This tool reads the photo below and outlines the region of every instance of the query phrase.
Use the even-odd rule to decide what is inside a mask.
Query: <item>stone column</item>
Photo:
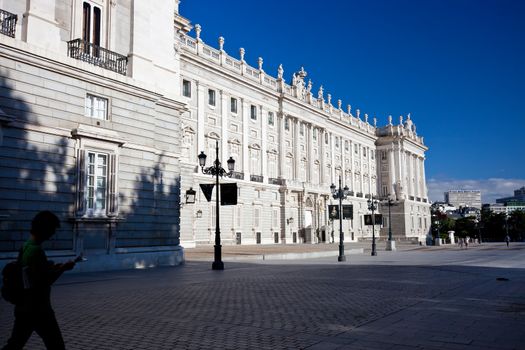
[[[279,144],[279,148],[278,171],[278,176],[282,178],[286,177],[285,176],[284,172],[285,168],[286,152],[285,139],[285,127],[284,129],[286,115],[285,117],[283,114],[279,113],[278,118],[279,133],[278,134]]]
[[[306,141],[307,139],[306,145],[308,148],[308,163],[307,176],[307,180],[310,184],[314,183],[313,179],[314,173],[314,165],[313,144],[314,143],[313,136],[313,129],[312,124],[307,124],[306,135]]]
[[[250,107],[250,103],[249,103],[243,99],[240,100],[241,104],[242,117],[243,123],[242,127],[243,133],[242,149],[243,159],[243,166],[244,180],[250,181],[250,166],[249,143],[249,129]]]
[[[355,184],[355,174],[354,157],[355,159],[354,152],[354,143],[351,141],[349,141],[350,155],[350,167],[352,171],[351,172],[351,189],[354,193],[355,194],[356,193]]]
[[[293,123],[293,138],[294,160],[294,175],[293,177],[295,181],[299,181],[300,167],[300,162],[301,156],[300,158],[299,141],[299,122],[297,118],[294,118]]]
[[[389,149],[386,151],[387,153],[389,169],[389,177],[388,175],[389,181],[389,191],[391,195],[395,195],[396,193],[395,188],[396,180],[397,182],[396,175],[396,170],[395,165],[394,154],[393,149]]]
[[[425,159],[423,156],[421,159],[422,177],[422,182],[423,190],[422,188],[423,197],[428,199],[427,187],[426,184],[425,165]]]
[[[223,167],[227,165],[227,161],[230,157],[230,153],[228,147],[228,119],[227,96],[225,92],[221,90],[220,92],[221,98],[221,152],[222,158],[221,156]]]
[[[206,88],[202,84],[197,81],[196,83],[197,87],[197,145],[198,147],[197,152],[200,154],[201,151],[207,152],[207,148],[205,148],[205,140],[204,136],[205,128],[205,107],[206,109],[205,98]],[[211,157],[214,155],[207,155]]]
[[[268,113],[266,109],[261,105],[259,108],[261,115],[260,119],[261,123],[261,152],[262,170],[263,182],[268,184],[268,177],[269,179],[268,171],[268,167],[267,160],[268,162],[267,145],[267,115]]]
[[[325,130],[320,128],[318,130],[318,135],[320,158],[319,156],[320,164],[319,175],[321,180],[320,185],[324,184],[326,183],[325,172],[326,174],[325,166],[326,168],[325,151]]]
[[[334,134],[330,132],[329,137],[329,144],[331,155],[330,153],[331,161],[330,159],[331,169],[331,176],[330,183],[336,184],[339,181],[335,179],[335,143]]]

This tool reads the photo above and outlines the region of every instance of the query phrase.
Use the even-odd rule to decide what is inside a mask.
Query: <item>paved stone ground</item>
[[[349,256],[347,262],[341,264],[330,258],[285,261],[227,262],[225,271],[210,271],[210,262],[190,261],[183,267],[99,273],[65,275],[54,288],[53,301],[68,349],[471,349],[525,349],[525,244],[513,244],[509,250],[502,244],[485,244],[464,250],[454,247],[425,247],[394,252],[379,251],[378,257],[371,257],[368,253]],[[0,341],[6,342],[12,322],[12,306],[0,300]],[[25,349],[44,349],[41,340],[34,334]]]

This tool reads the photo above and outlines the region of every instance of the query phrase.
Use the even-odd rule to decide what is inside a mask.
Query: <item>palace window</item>
[[[257,107],[255,105],[251,105],[250,112],[250,118],[253,120],[257,120]]]
[[[78,165],[79,169],[78,184],[77,216],[99,217],[116,215],[117,211],[117,203],[118,199],[116,182],[117,164],[116,155],[111,153],[105,153],[93,150],[79,150]]]
[[[303,136],[304,136],[304,131],[305,133],[304,128],[304,124],[302,123],[300,123],[300,135]]]
[[[236,98],[232,97],[230,101],[230,107],[231,113],[237,113],[238,109],[238,102]]]
[[[339,137],[335,137],[335,147],[338,148],[339,148]]]
[[[183,80],[183,96],[187,97],[191,97],[191,82],[187,80]]]
[[[328,145],[329,143],[329,136],[327,132],[325,135],[325,144]]]
[[[349,149],[349,142],[347,141],[345,141],[345,150],[348,151]]]
[[[387,155],[386,151],[381,151],[381,158],[382,160],[386,160],[387,159]]]
[[[370,151],[371,159],[375,159],[374,151],[372,150]]]
[[[317,140],[317,130],[315,127],[313,130],[313,140]]]
[[[254,223],[253,221],[254,227],[260,227],[260,217],[261,209],[256,207],[255,209],[254,207]]]
[[[216,94],[215,90],[209,89],[208,92],[208,104],[211,106],[215,106],[216,104]]]
[[[359,147],[356,143],[354,146],[354,150],[355,154],[358,154],[359,152]]]
[[[290,129],[290,125],[289,118],[285,118],[284,126],[285,130],[289,131]]]
[[[85,115],[96,119],[107,120],[108,118],[108,99],[98,96],[87,94],[85,101]]]
[[[274,113],[270,111],[269,113],[268,111],[268,124],[272,126],[274,126]]]
[[[102,12],[100,7],[92,5],[88,2],[83,2],[83,10],[82,33],[82,39],[87,42],[91,43],[95,45],[100,46],[101,42],[101,24]]]
[[[367,152],[367,150],[364,146],[363,148],[363,157],[366,158],[367,154],[366,150]]]

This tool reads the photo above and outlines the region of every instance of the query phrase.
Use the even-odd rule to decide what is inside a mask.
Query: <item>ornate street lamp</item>
[[[391,210],[391,206],[395,205],[395,202],[389,195],[388,198],[385,202],[386,205],[388,205],[388,220],[389,224],[388,231],[388,239],[386,249],[388,251],[395,251],[396,249],[395,242],[392,237],[392,229]]]
[[[346,199],[349,193],[349,189],[346,185],[343,189],[342,186],[342,181],[340,176],[339,179],[339,187],[337,190],[335,185],[333,183],[330,187],[332,195],[334,199],[339,199],[339,214],[340,232],[339,253],[338,260],[339,262],[346,261],[346,258],[344,254],[344,247],[343,242],[344,238],[342,225],[343,219],[342,200]]]
[[[377,210],[378,206],[378,201],[374,199],[373,194],[370,199],[369,198],[367,202],[368,204],[368,209],[372,211],[372,217],[371,215],[372,221],[372,235],[373,233],[372,242],[372,250],[371,255],[373,256],[377,256],[376,246],[375,237],[375,216],[374,212]]]
[[[212,265],[212,270],[223,270],[224,266],[221,255],[220,222],[219,218],[220,214],[219,191],[219,177],[231,177],[234,170],[235,160],[231,157],[227,160],[228,171],[221,167],[221,163],[219,160],[219,152],[218,141],[216,141],[216,159],[213,166],[206,168],[205,167],[207,155],[202,151],[198,156],[200,166],[203,174],[208,174],[216,177],[216,221],[215,234],[214,257],[214,261]]]

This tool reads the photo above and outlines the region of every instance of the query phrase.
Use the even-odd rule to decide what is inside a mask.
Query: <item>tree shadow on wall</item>
[[[74,144],[66,137],[54,134],[43,122],[47,118],[51,118],[55,110],[49,106],[49,101],[27,92],[27,84],[14,79],[6,68],[0,66],[0,108],[2,112],[2,136],[0,146],[0,252],[16,251],[28,237],[31,219],[40,210],[50,210],[57,214],[63,223],[52,240],[47,243],[47,249],[71,250],[73,246],[72,231],[66,220],[74,204],[75,171],[74,160]]]
[[[164,248],[168,251],[179,245],[180,209],[180,179],[179,174],[174,171],[169,171],[165,162],[165,157],[162,153],[151,167],[141,167],[141,173],[136,178],[133,189],[121,188],[120,207],[119,217],[123,220],[118,225],[116,237],[116,248],[142,248],[146,250],[152,247],[162,250]],[[122,194],[130,190],[132,194],[127,198]]]

